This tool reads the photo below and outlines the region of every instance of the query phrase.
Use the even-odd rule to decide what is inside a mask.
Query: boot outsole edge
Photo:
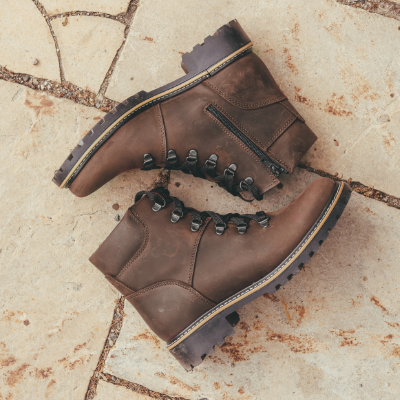
[[[336,224],[343,212],[351,196],[351,189],[349,185],[343,182],[336,182],[332,195],[319,217],[300,243],[286,259],[267,276],[220,303],[195,321],[187,328],[168,343],[167,348],[187,371],[191,370],[202,362],[206,356],[211,354],[216,346],[221,346],[224,342],[225,337],[234,335],[233,327],[239,320],[236,311],[253,300],[267,293],[272,294],[285,284],[304,267],[318,250]]]

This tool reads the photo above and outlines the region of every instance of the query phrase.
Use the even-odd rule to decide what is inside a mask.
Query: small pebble
[[[39,83],[37,79],[33,79],[32,83],[35,85],[39,85],[37,84]]]
[[[24,79],[25,82],[28,82],[30,80],[30,76],[28,75],[24,75],[23,79]]]
[[[335,146],[339,146],[339,143],[335,138],[334,141]]]
[[[33,65],[38,65],[39,61],[37,59],[33,59]]]
[[[112,205],[112,207],[114,210],[118,210],[119,209],[119,205],[120,204],[116,203]]]
[[[30,324],[29,320],[26,320],[23,322],[25,326],[28,326]]]
[[[44,86],[43,83],[40,87],[41,90],[44,90]]]
[[[117,214],[114,219],[116,220],[114,221],[120,221],[120,217],[119,214]]]

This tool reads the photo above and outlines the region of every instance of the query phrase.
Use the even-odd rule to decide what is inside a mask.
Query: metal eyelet
[[[216,166],[216,164],[218,160],[218,155],[214,154],[212,154],[210,155],[208,160],[206,160],[205,164],[213,167],[214,169]]]
[[[240,234],[245,234],[247,231],[247,226],[246,224],[242,224],[237,226],[238,232]]]
[[[191,230],[192,232],[196,232],[199,231],[200,228],[202,224],[202,221],[200,220],[192,220],[191,226]]]
[[[167,156],[167,161],[171,163],[172,163],[177,159],[177,155],[175,151],[176,150],[169,150]]]
[[[242,191],[245,191],[249,189],[243,186],[245,185],[249,186],[253,184],[254,182],[253,178],[249,177],[246,178],[242,181],[240,182],[239,186]]]
[[[183,216],[183,212],[181,212],[173,211],[171,217],[171,222],[173,223],[177,223]]]
[[[186,159],[189,162],[197,162],[197,155],[198,155],[196,150],[195,149],[191,149],[189,152],[189,153]]]
[[[269,219],[270,219],[267,215],[264,219],[258,222],[261,226],[263,228],[265,228],[269,226]]]
[[[219,235],[223,235],[224,232],[226,228],[226,224],[224,223],[222,224],[216,224],[215,228],[216,230],[216,234]]]
[[[150,153],[146,153],[145,155],[144,153],[144,163],[143,163],[145,168],[153,164],[154,162],[154,160],[151,154]]]
[[[234,175],[237,169],[237,165],[235,164],[230,164],[232,165],[228,165],[230,166],[224,170],[224,174],[227,176],[228,175]]]
[[[152,209],[154,212],[158,212],[159,211],[166,206],[166,201],[165,199],[161,197],[156,197],[159,198],[163,200],[163,204],[161,204],[156,201],[155,200],[155,204],[153,205]]]

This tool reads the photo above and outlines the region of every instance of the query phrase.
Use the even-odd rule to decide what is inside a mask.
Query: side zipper
[[[278,164],[269,157],[252,141],[241,131],[227,118],[217,109],[211,105],[206,109],[215,117],[228,129],[249,148],[258,156],[262,163],[270,169],[273,174],[277,177],[282,173],[289,173],[285,168]]]

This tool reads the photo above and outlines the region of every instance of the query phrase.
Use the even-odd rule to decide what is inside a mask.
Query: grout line
[[[123,24],[126,25],[123,15],[124,13],[114,15],[102,12],[82,11],[67,11],[69,12],[65,12],[57,14],[53,14],[48,16],[48,20],[51,21],[55,19],[72,17],[73,16],[92,16],[106,18],[114,20]]]
[[[371,13],[375,13],[385,17],[392,18],[400,21],[400,4],[392,1],[386,0],[336,0],[338,3],[360,9]]]
[[[99,98],[103,97],[108,88],[110,80],[114,71],[116,64],[118,61],[123,49],[125,45],[130,31],[133,20],[134,15],[137,9],[139,0],[131,0],[128,7],[126,12],[118,15],[117,18],[122,18],[123,22],[126,27],[124,31],[124,37],[123,41],[121,45],[117,51],[111,64],[100,87],[98,94]]]
[[[114,345],[120,333],[122,326],[124,314],[124,298],[122,297],[118,300],[116,300],[116,305],[114,310],[113,317],[107,338],[106,339],[103,350],[98,361],[96,368],[90,380],[85,398],[85,400],[92,400],[96,394],[96,390],[98,382],[101,377],[105,362],[108,354]]]
[[[104,112],[108,112],[119,103],[117,102],[105,97],[101,99],[97,99],[95,93],[77,86],[69,82],[65,81],[61,83],[47,79],[35,77],[31,75],[22,73],[15,73],[9,70],[5,67],[0,66],[0,79],[22,85],[34,90],[35,90],[49,94],[58,98],[62,98],[74,101],[75,103],[97,108]]]
[[[101,379],[109,383],[113,384],[117,386],[122,386],[128,389],[133,391],[151,397],[149,398],[154,398],[162,400],[188,400],[182,397],[172,397],[168,395],[157,392],[155,392],[140,385],[123,379],[117,377],[106,373],[102,373]]]
[[[170,176],[171,170],[167,170],[163,168],[162,168],[159,173],[157,177],[151,185],[145,190],[149,190],[149,191],[157,187],[163,186],[165,189],[168,189],[168,185],[170,181]]]
[[[114,376],[107,373],[103,373],[103,369],[109,353],[114,346],[120,334],[122,328],[124,317],[126,316],[124,312],[124,298],[120,296],[120,300],[116,300],[116,305],[114,310],[113,317],[107,338],[106,339],[102,352],[100,356],[95,370],[89,382],[88,389],[84,400],[91,400],[95,399],[98,384],[100,379],[118,386],[122,386],[133,391],[146,395],[152,398],[156,398],[162,400],[188,400],[181,397],[171,397],[167,395],[150,390],[143,386]]]
[[[65,75],[63,66],[62,61],[61,52],[59,47],[57,38],[54,32],[46,10],[42,4],[37,0],[32,0],[34,4],[35,4],[39,11],[45,19],[55,44],[56,52],[59,64],[59,68],[61,83],[65,83]]]
[[[382,202],[386,203],[388,206],[400,209],[400,198],[393,196],[387,194],[381,191],[362,184],[362,183],[356,181],[352,181],[351,178],[347,180],[338,177],[338,174],[332,175],[323,171],[315,169],[303,164],[299,164],[298,167],[314,173],[323,177],[326,177],[336,181],[342,181],[347,183],[351,186],[352,190],[366,197]]]

